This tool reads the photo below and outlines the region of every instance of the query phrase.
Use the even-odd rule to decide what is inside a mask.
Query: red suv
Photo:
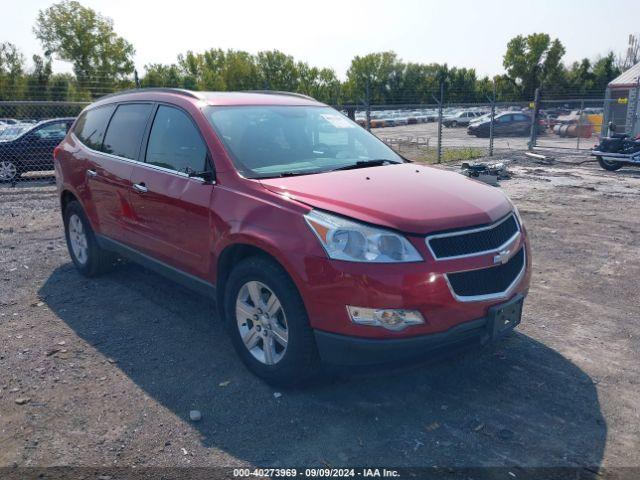
[[[214,93],[166,89],[143,89],[107,96],[86,108],[53,154],[69,252],[79,272],[90,277],[111,267],[116,256],[125,257],[214,297],[240,358],[255,373],[270,382],[295,383],[314,374],[322,362],[347,365],[375,364],[418,356],[435,348],[496,339],[519,323],[530,279],[531,256],[524,226],[516,208],[500,190],[454,173],[409,162],[341,113],[303,95],[273,92]]]

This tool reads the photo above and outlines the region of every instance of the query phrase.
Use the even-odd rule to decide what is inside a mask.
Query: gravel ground
[[[401,368],[341,374],[304,390],[275,390],[249,374],[236,357],[208,301],[140,267],[126,263],[111,274],[90,281],[76,273],[67,255],[54,187],[25,182],[16,188],[0,187],[0,466],[299,466],[378,465],[401,466],[489,466],[568,466],[592,471],[605,467],[640,466],[639,305],[640,170],[628,168],[612,174],[569,157],[551,164],[538,164],[514,153],[513,178],[501,184],[517,205],[530,231],[535,271],[521,326],[503,343]],[[203,419],[195,423],[189,419],[190,410],[200,410]]]

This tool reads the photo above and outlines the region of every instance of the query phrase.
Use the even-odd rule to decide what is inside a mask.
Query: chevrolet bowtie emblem
[[[499,265],[504,264],[509,260],[511,251],[509,250],[503,250],[493,256],[493,261],[494,265]]]

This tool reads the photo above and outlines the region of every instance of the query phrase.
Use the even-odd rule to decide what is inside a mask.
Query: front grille
[[[467,255],[471,255],[494,250],[503,245],[516,234],[519,230],[517,222],[513,214],[510,215],[492,225],[475,229],[432,236],[427,240],[436,259],[448,258]]]
[[[523,270],[525,259],[524,246],[506,263],[498,266],[483,269],[446,274],[454,293],[459,297],[471,297],[505,293]]]

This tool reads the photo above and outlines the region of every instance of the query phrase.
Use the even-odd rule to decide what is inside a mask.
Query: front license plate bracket
[[[502,304],[497,305],[490,308],[488,313],[488,334],[492,340],[499,339],[514,329],[519,324],[521,320],[524,296],[519,294],[507,302]]]

